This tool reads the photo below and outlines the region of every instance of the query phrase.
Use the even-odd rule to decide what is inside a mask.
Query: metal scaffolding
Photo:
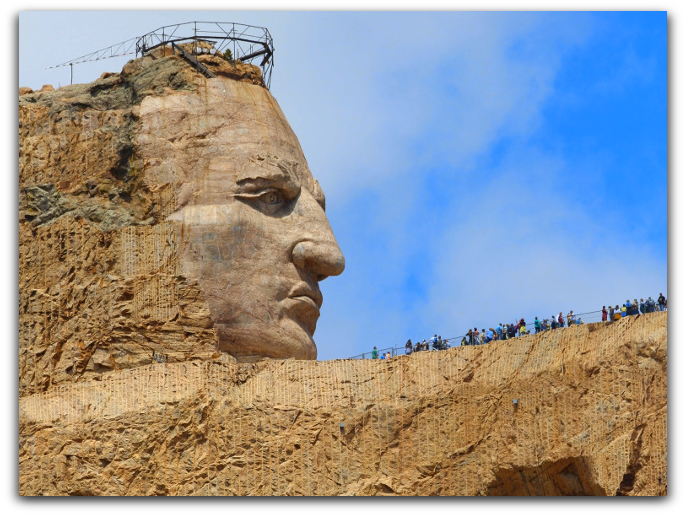
[[[270,87],[273,64],[274,47],[272,38],[267,28],[247,25],[231,22],[210,22],[194,21],[161,27],[146,34],[76,58],[48,68],[68,66],[72,67],[76,64],[127,55],[142,56],[159,47],[170,45],[178,46],[179,43],[202,42],[211,43],[215,52],[224,54],[229,49],[233,58],[242,62],[252,64],[258,60],[266,87]],[[198,48],[194,46],[191,55],[196,56]]]

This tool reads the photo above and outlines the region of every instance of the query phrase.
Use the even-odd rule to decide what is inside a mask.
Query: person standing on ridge
[[[636,299],[635,298],[633,302],[631,305],[631,314],[634,315],[638,315],[639,313],[638,304],[638,300]]]
[[[646,302],[647,306],[647,312],[650,313],[654,312],[655,308],[655,301],[653,300],[651,296],[649,296]]]
[[[605,322],[607,321],[608,313],[608,312],[605,306],[603,306],[602,311],[602,321]]]
[[[663,294],[661,292],[658,298],[658,302],[659,310],[664,312],[666,300]]]

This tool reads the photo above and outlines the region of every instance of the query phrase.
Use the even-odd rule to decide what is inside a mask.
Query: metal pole
[[[73,63],[70,63],[70,84],[74,85],[73,84]]]

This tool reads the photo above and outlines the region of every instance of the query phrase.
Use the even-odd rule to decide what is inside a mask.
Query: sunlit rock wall
[[[143,59],[129,62],[119,74],[105,74],[96,82],[34,92],[22,89],[19,101],[19,395],[44,391],[58,384],[95,378],[112,371],[151,363],[153,352],[168,355],[168,361],[211,358],[216,352],[216,336],[208,320],[208,308],[198,285],[180,276],[178,269],[179,227],[164,220],[175,209],[176,196],[172,185],[157,187],[145,180],[143,161],[135,147],[139,129],[138,112],[144,99],[174,93],[193,94],[202,82],[179,58]]]
[[[177,56],[155,56],[130,61],[119,74],[105,74],[93,83],[32,91],[24,87],[19,92],[19,391],[21,396],[49,390],[57,385],[96,379],[113,371],[151,364],[160,355],[169,363],[217,358],[222,350],[208,297],[214,298],[216,313],[226,300],[209,294],[207,284],[224,286],[219,277],[206,277],[204,286],[180,265],[182,252],[189,247],[188,226],[168,218],[199,195],[227,196],[225,185],[216,186],[216,175],[232,183],[228,167],[220,168],[214,176],[203,175],[227,149],[236,154],[247,151],[227,135],[227,126],[235,129],[260,148],[277,139],[304,162],[299,145],[276,101],[262,85],[259,68],[245,64],[230,64],[220,58],[202,56],[218,77],[207,81]],[[243,163],[238,158],[227,161],[235,166]],[[222,251],[219,241],[210,250]],[[230,293],[238,288],[221,288]]]
[[[24,495],[621,495],[667,495],[667,313],[656,313],[609,323],[588,324],[481,346],[419,353],[390,360],[276,361],[239,365],[225,358],[181,363],[157,363],[101,376],[101,380],[59,385],[44,393],[22,396],[19,403],[19,494]]]

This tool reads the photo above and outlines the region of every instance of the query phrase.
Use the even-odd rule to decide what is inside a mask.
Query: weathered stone
[[[481,346],[420,353],[386,360],[338,360],[322,362],[289,359],[241,365],[223,358],[203,362],[159,363],[112,373],[97,381],[66,385],[19,399],[19,490],[21,495],[667,495],[667,313],[656,313],[609,323],[588,324]]]
[[[220,78],[208,80],[177,55],[159,49],[154,55],[128,62],[120,74],[104,74],[93,83],[24,93],[19,99],[20,267],[20,395],[45,390],[59,383],[93,379],[110,371],[152,363],[152,353],[167,355],[169,362],[205,359],[224,351],[245,362],[270,357],[316,358],[314,332],[322,301],[318,281],[341,272],[345,263],[323,212],[324,195],[310,172],[298,142],[276,101],[263,86],[259,68],[207,54],[198,58]]]

